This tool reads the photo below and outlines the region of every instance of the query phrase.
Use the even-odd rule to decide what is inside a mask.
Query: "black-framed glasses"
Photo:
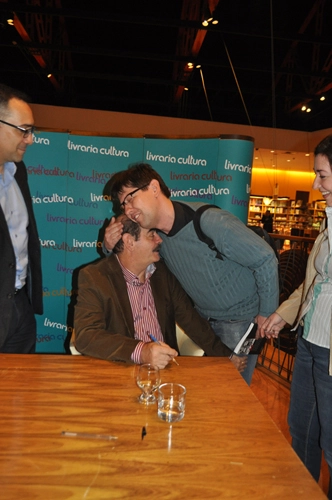
[[[126,205],[131,202],[134,197],[134,196],[138,191],[143,189],[149,186],[150,183],[148,183],[134,190],[126,195],[123,201],[120,205],[120,208],[123,212],[124,210]]]
[[[33,135],[35,132],[36,128],[37,127],[33,126],[27,129],[23,127],[15,125],[0,119],[0,122],[4,124],[12,127],[22,132],[23,134],[23,138],[27,138],[29,135],[29,134]]]

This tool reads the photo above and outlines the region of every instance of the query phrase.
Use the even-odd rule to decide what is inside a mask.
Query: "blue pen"
[[[148,334],[151,339],[151,340],[159,345],[161,345],[159,341],[151,334]],[[179,363],[174,359],[176,358],[172,358],[172,361],[176,363],[179,367]]]

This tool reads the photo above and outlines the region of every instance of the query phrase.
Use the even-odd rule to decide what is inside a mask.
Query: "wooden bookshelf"
[[[293,229],[294,233],[298,229],[298,234],[310,236],[318,230],[322,221],[325,217],[325,208],[326,204],[325,200],[316,200],[307,205],[303,205],[301,200],[291,200],[287,197],[281,197],[275,198],[262,195],[251,195],[248,214],[248,225],[261,225],[261,220],[264,213],[269,209],[274,219],[274,231],[284,234],[290,234]]]

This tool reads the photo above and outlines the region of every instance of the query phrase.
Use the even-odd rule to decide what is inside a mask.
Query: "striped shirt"
[[[141,341],[137,345],[131,356],[132,361],[136,363],[140,363],[141,352],[145,342],[152,342],[148,334],[152,334],[158,341],[164,342],[163,336],[158,319],[150,283],[150,278],[155,271],[155,265],[151,264],[147,267],[144,284],[140,282],[138,277],[122,265],[117,255],[118,261],[120,265],[125,279],[134,322],[135,338]]]
[[[328,218],[328,227],[325,231],[326,236],[321,245],[320,250],[315,260],[315,266],[317,273],[315,281],[309,309],[304,318],[304,327],[303,338],[312,343],[321,347],[330,348],[330,341],[331,319],[332,310],[331,306],[332,286],[332,236],[331,232],[332,224],[332,208],[327,206],[326,211]]]

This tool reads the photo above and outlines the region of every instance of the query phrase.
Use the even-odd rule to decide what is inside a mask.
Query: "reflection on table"
[[[186,414],[183,420],[172,425],[158,420],[156,406],[146,407],[136,402],[140,392],[135,383],[135,366],[104,361],[81,356],[47,355],[11,355],[1,354],[0,359],[1,382],[0,396],[1,400],[0,463],[1,498],[7,499],[147,499],[219,499],[304,498],[317,499],[326,498],[228,358],[178,357],[179,367],[173,363],[162,373],[162,382],[179,382],[187,388]],[[62,431],[114,435],[119,438],[115,440],[64,437]],[[141,434],[144,426],[146,434]]]

